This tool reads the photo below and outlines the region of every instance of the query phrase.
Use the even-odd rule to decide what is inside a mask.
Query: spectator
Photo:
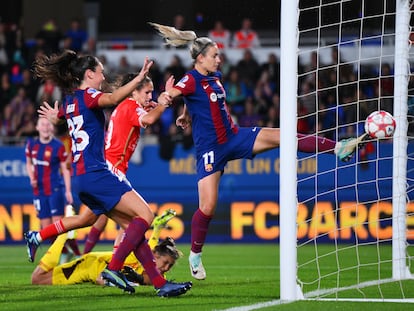
[[[258,63],[254,57],[250,49],[245,49],[243,53],[243,58],[238,62],[236,66],[240,76],[241,80],[245,83],[249,90],[249,95],[253,96],[253,90],[255,86],[260,71],[260,67]]]
[[[27,96],[24,87],[20,86],[17,91],[16,95],[13,97],[8,105],[7,111],[5,114],[5,124],[8,129],[6,132],[10,136],[17,136],[22,135],[22,132],[19,133],[19,131],[22,127],[26,127],[25,132],[30,131],[26,126],[35,119],[34,115],[30,114],[33,104]]]
[[[40,107],[43,103],[45,101],[54,103],[56,101],[60,101],[62,98],[62,92],[51,80],[47,79],[39,86],[36,98],[36,104]]]
[[[9,42],[7,33],[6,32],[6,27],[4,23],[0,22],[0,73],[4,72],[7,70],[9,62],[9,57],[7,51],[7,46]]]
[[[38,49],[42,49],[46,55],[49,55],[60,52],[60,42],[63,38],[63,37],[57,25],[56,24],[54,19],[50,18],[50,19],[46,21],[36,35],[37,47]]]
[[[98,58],[104,66],[105,70],[105,81],[107,81],[109,83],[113,83],[116,79],[116,68],[110,64],[109,63],[105,54],[101,54],[103,55],[98,56]]]
[[[238,118],[243,114],[244,110],[244,101],[247,99],[248,93],[247,87],[244,82],[240,79],[238,71],[236,68],[232,68],[230,72],[228,81],[224,83],[224,88],[226,92],[226,101],[231,110],[236,116]]]
[[[220,63],[219,68],[222,73],[223,77],[223,82],[227,81],[228,77],[229,74],[232,66],[228,58],[226,53],[221,51],[219,56],[220,58]]]
[[[279,108],[281,107],[270,106],[268,110],[267,119],[266,117],[264,126],[266,127],[279,128],[280,126],[280,115]]]
[[[215,21],[213,29],[211,29],[208,33],[208,37],[215,42],[216,42],[219,49],[225,49],[229,47],[230,46],[230,42],[231,36],[230,31],[225,28],[223,22],[219,20]]]
[[[280,70],[280,65],[279,60],[275,53],[269,53],[267,62],[263,63],[260,67],[260,72],[266,71],[268,72],[269,80],[273,82],[274,83],[276,87],[276,91],[279,92],[279,88]]]
[[[19,115],[19,120],[23,119],[24,110],[25,111],[27,106],[33,106],[33,102],[28,98],[24,87],[20,86],[21,87],[18,87],[16,95],[12,98],[9,104],[12,108],[12,110],[13,114],[18,115]]]
[[[37,93],[40,86],[39,84],[39,80],[35,79],[34,78],[30,69],[26,68],[22,70],[22,81],[20,85],[25,88],[27,96],[34,104],[36,101]]]
[[[118,66],[117,66],[115,70],[117,75],[121,76],[135,71],[135,69],[130,63],[127,57],[128,56],[122,55],[119,60]]]
[[[315,115],[317,107],[316,104],[316,94],[312,90],[312,86],[313,86],[311,82],[306,81],[301,84],[299,92],[300,104],[300,108],[301,114],[304,118],[306,114],[307,130],[313,133],[316,126],[316,115]],[[300,133],[305,133],[304,131]]]
[[[270,79],[269,71],[265,70],[261,73],[260,79],[257,82],[255,87],[255,91],[254,93],[256,98],[259,99],[259,98],[263,100],[269,105],[271,105],[272,101],[273,94],[276,93],[276,87],[275,83]]]
[[[26,105],[24,109],[22,114],[23,118],[20,122],[15,135],[17,138],[22,137],[31,137],[36,136],[37,131],[35,121],[37,117],[37,113],[35,109],[34,105]]]
[[[1,115],[3,111],[5,106],[9,103],[16,93],[16,88],[15,86],[11,84],[10,79],[8,72],[4,72],[1,76],[0,87],[0,115]]]
[[[75,18],[70,22],[70,26],[69,28],[65,33],[65,38],[69,38],[70,39],[70,43],[69,48],[70,49],[76,52],[80,52],[84,49],[84,45],[85,45],[88,39],[88,35],[86,31],[85,30],[81,28],[81,24],[79,19]]]
[[[178,30],[185,30],[185,18],[182,14],[178,14],[174,16],[173,23],[174,28],[176,28]]]
[[[236,48],[244,48],[242,49],[248,48],[259,47],[260,43],[259,38],[257,32],[252,29],[252,22],[250,18],[244,18],[242,22],[242,24],[241,29],[234,33],[233,39],[232,46]]]
[[[186,23],[185,18],[182,14],[178,14],[174,16],[173,21],[173,27],[180,31],[185,30],[186,26]],[[184,49],[187,47],[185,46],[180,46],[174,47],[170,46],[166,46],[166,48],[171,49]],[[158,39],[159,41],[159,38]]]
[[[244,105],[244,113],[239,119],[239,126],[242,127],[253,127],[258,126],[261,118],[260,117],[256,112],[255,109],[255,103],[252,97],[249,97],[245,100]]]
[[[174,79],[179,80],[183,77],[186,71],[186,69],[182,63],[182,61],[180,57],[176,54],[174,55],[173,55],[170,63],[169,66],[166,67],[165,71],[170,74],[174,76]]]

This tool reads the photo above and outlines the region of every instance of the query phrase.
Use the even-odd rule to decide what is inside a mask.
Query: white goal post
[[[411,267],[413,258],[409,251],[413,240],[414,208],[410,201],[412,197],[414,163],[412,147],[408,142],[412,133],[408,101],[410,84],[411,36],[411,0],[281,0],[280,93],[280,138],[280,211],[280,301],[293,301],[303,299],[369,299],[410,301],[414,299]],[[365,116],[374,110],[391,110],[398,124],[392,141],[368,141],[350,162],[342,163],[332,154],[300,155],[293,157],[297,152],[298,119],[306,125],[307,133],[337,140],[362,135]],[[316,170],[312,176],[298,173],[298,168],[310,162]],[[300,20],[302,16],[313,16],[312,22]],[[333,123],[327,124],[328,114],[332,117]],[[392,84],[392,94],[387,88]]]

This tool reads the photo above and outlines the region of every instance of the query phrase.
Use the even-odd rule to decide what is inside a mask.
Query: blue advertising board
[[[279,150],[275,149],[259,155],[253,160],[240,160],[229,162],[221,181],[217,211],[209,232],[208,241],[219,242],[276,242],[279,237],[279,171],[280,165]],[[316,201],[312,199],[317,195],[318,203],[326,202],[333,213],[341,202],[379,202],[391,198],[392,191],[392,143],[382,143],[377,146],[377,152],[369,156],[383,159],[364,166],[354,161],[343,163],[338,162],[335,156],[327,154],[309,155],[299,154],[300,161],[298,165],[298,202],[308,202],[299,206],[299,213],[311,215]],[[160,159],[158,145],[145,146],[142,151],[140,164],[131,162],[128,172],[128,178],[134,187],[146,200],[156,214],[167,208],[177,209],[177,217],[170,222],[170,227],[164,235],[171,235],[180,242],[189,242],[191,217],[198,205],[197,184],[195,169],[195,160],[193,150],[185,150],[178,145],[171,160]],[[0,243],[21,243],[24,230],[38,229],[39,225],[32,203],[32,191],[26,171],[24,147],[1,147],[0,152]],[[117,227],[113,224],[107,228],[104,239],[111,240]],[[75,206],[78,211],[85,207],[76,199]],[[392,212],[391,203],[383,210]],[[84,238],[87,231],[77,235],[80,239]],[[413,152],[413,144],[409,144],[409,153]],[[323,173],[316,175],[316,168]],[[372,207],[366,206],[367,214]],[[76,189],[75,183],[73,189],[75,195]],[[302,238],[308,238],[307,233]],[[377,238],[370,236],[366,239]]]

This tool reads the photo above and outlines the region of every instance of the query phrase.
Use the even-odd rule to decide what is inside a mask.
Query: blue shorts
[[[237,134],[233,136],[230,140],[223,144],[217,144],[212,148],[208,149],[197,150],[197,176],[199,180],[218,171],[223,172],[228,161],[239,159],[251,159],[254,157],[253,152],[253,146],[259,132],[262,129],[258,127],[246,127],[244,128],[240,128]]]
[[[56,216],[63,216],[66,203],[64,192],[64,187],[54,188],[52,194],[47,196],[45,195],[34,196],[33,202],[34,206],[37,211],[38,218],[43,219],[50,218]]]
[[[111,210],[120,200],[123,194],[132,190],[131,185],[126,181],[120,181],[118,177],[114,175],[111,171],[107,169],[91,172],[81,175],[75,177],[77,184],[79,199],[93,211],[95,215],[105,214]]]

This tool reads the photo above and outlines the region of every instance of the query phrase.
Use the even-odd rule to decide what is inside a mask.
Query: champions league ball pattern
[[[365,121],[365,132],[372,138],[382,139],[391,138],[393,135],[396,127],[396,123],[394,117],[389,113],[385,111],[381,110],[373,112],[369,115]]]

